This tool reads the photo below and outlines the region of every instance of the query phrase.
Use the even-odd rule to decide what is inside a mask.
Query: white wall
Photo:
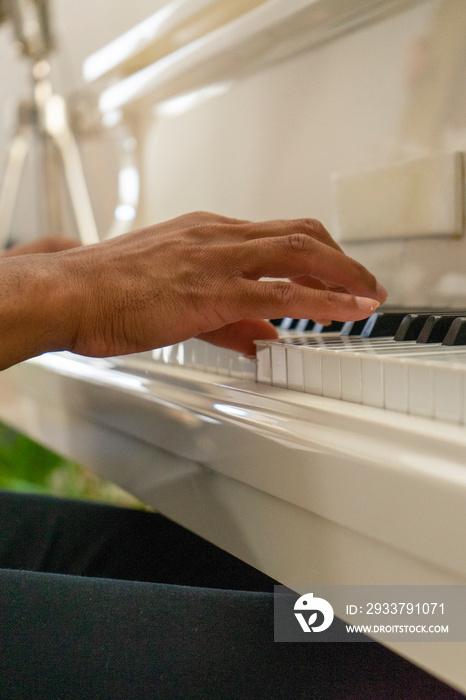
[[[150,130],[144,150],[146,188],[150,188],[148,219],[164,219],[196,207],[251,220],[311,216],[319,218],[333,231],[335,204],[332,182],[333,174],[441,151],[466,151],[466,109],[464,33],[466,29],[466,3],[462,0],[429,0],[419,5],[348,34],[264,72],[240,81],[226,94],[174,119],[163,119]],[[466,307],[466,238],[458,239],[431,239],[371,242],[346,245],[346,251],[372,269],[391,293],[389,301],[395,304]],[[367,207],[364,196],[358,206]]]

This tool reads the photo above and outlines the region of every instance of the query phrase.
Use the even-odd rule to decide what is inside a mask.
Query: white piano
[[[337,336],[306,336],[308,345],[294,341],[304,333],[291,330],[292,341],[259,345],[258,359],[242,358],[194,341],[140,355],[94,360],[64,353],[43,355],[0,374],[0,419],[110,479],[156,509],[291,587],[315,584],[466,584],[466,452],[464,346],[450,347],[435,344],[410,356],[397,341],[368,339],[364,349],[353,337],[343,353]],[[123,120],[137,138],[142,190],[134,227],[198,209],[251,219],[315,216],[324,222],[349,253],[373,270],[390,292],[389,303],[405,307],[466,308],[465,180],[466,108],[464,97],[466,6],[462,0],[269,0],[242,2],[194,0],[162,4],[149,23],[135,28],[87,59],[84,74],[98,92],[100,109],[108,124]],[[393,649],[457,688],[466,691],[465,643],[393,643]]]

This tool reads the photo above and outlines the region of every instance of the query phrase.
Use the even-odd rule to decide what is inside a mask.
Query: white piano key
[[[408,412],[420,416],[433,417],[434,413],[434,384],[432,367],[420,362],[416,363],[412,361],[408,364]]]
[[[230,366],[232,351],[226,348],[217,347],[217,372],[222,375],[226,376],[230,376]]]
[[[235,352],[231,354],[230,359],[229,373],[231,377],[238,378],[242,378],[242,369],[240,361],[241,355]]]
[[[384,358],[384,392],[385,408],[392,410],[408,413],[409,402],[408,389],[408,371],[406,362],[406,358],[389,357]]]
[[[422,358],[422,361],[432,369],[434,389],[434,418],[460,424],[464,421],[464,403],[463,380],[466,370],[466,351],[453,347],[447,347],[445,352],[438,352],[430,358]]]
[[[185,343],[185,363],[190,367],[204,371],[206,363],[206,357],[207,343],[196,338],[193,338]]]
[[[353,353],[342,353],[340,361],[341,383],[341,398],[346,401],[357,403],[362,403],[362,388],[361,365],[361,358],[359,354]]]
[[[186,343],[182,342],[178,343],[177,354],[177,364],[180,366],[185,366],[185,344]]]
[[[408,364],[423,363],[425,359],[438,357],[445,358],[451,353],[452,349],[447,347],[443,347],[439,345],[421,346],[414,344],[411,348],[407,348],[398,353],[391,354],[383,356],[384,383],[385,395],[385,408],[392,410],[403,412],[409,412]]]
[[[430,349],[426,346],[414,346],[411,356],[407,353],[400,357],[393,357],[393,362],[402,362],[406,368],[404,376],[405,385],[406,389],[401,389],[401,393],[407,391],[407,413],[425,417],[433,417],[435,401],[434,382],[433,372],[428,360],[432,358],[437,353],[441,354],[443,351],[446,356],[449,352],[448,348],[442,350],[440,346],[435,346]]]
[[[304,380],[303,357],[303,347],[299,345],[290,345],[286,345],[287,380],[287,387],[292,390],[299,391],[304,391]]]
[[[339,357],[339,374],[341,381],[340,391],[337,385],[338,374],[331,379],[331,369],[327,374],[329,382],[328,387],[329,393],[323,395],[332,396],[357,403],[362,403],[362,387],[361,358],[369,354],[383,351],[394,347],[394,341],[385,339],[373,339],[345,338],[340,340],[335,339],[323,340],[314,348],[310,347],[309,351],[316,350],[319,356],[311,365],[306,353],[304,360],[305,391],[309,393],[323,394],[322,359],[321,353],[328,351],[330,357],[331,351]],[[397,348],[402,348],[400,343]],[[380,405],[379,403],[370,405]]]
[[[466,422],[466,372],[465,372],[463,373],[462,374],[462,392],[463,396],[462,415],[462,423],[465,424]]]
[[[162,360],[165,364],[176,365],[178,364],[178,344],[173,344],[175,345],[165,346],[162,350]]]
[[[256,375],[256,358],[252,356],[248,356],[240,355],[240,363],[242,375],[242,378],[246,380],[255,381]]]
[[[343,353],[335,352],[331,350],[320,350],[321,359],[322,381],[322,392],[323,396],[339,399],[341,398],[341,378],[340,359]]]
[[[152,359],[156,362],[161,363],[159,362],[163,362],[163,348],[155,348],[152,352]]]
[[[272,377],[272,385],[280,387],[287,388],[287,374],[286,351],[285,343],[273,342],[271,345],[271,355]]]
[[[208,344],[205,342],[198,339],[193,339],[194,348],[193,357],[194,363],[196,368],[204,370],[206,369],[206,360],[207,350]]]
[[[193,365],[193,339],[191,339],[183,342],[183,348],[184,366],[190,369]]]
[[[214,373],[218,373],[218,348],[210,343],[205,343],[206,347],[205,352],[205,367],[206,371],[209,371]]]
[[[255,341],[256,349],[256,356],[257,360],[256,365],[256,381],[260,383],[272,384],[271,346],[269,341]]]
[[[464,414],[462,405],[463,401],[462,388],[458,397],[458,387],[454,388],[454,383],[460,384],[461,380],[458,371],[462,372],[461,368],[456,367],[457,371],[451,373],[445,370],[454,369],[456,361],[461,364],[466,361],[466,352],[456,348],[440,347],[429,356],[425,355],[410,359],[407,364],[408,372],[409,412],[416,415],[441,419],[456,422],[462,421]],[[453,391],[450,397],[448,391]],[[442,377],[444,381],[444,386],[442,386]]]
[[[372,355],[363,355],[361,358],[362,396],[362,404],[377,407],[384,407],[384,388],[382,360],[380,356]]]
[[[317,395],[322,395],[322,383],[321,360],[319,349],[303,346],[303,366],[304,392]]]
[[[455,423],[460,423],[463,419],[463,382],[461,381],[460,368],[455,365],[446,365],[444,366],[434,367],[434,388],[435,394],[434,415],[437,419]]]
[[[246,356],[234,351],[230,351],[229,373],[231,377],[242,379],[248,379],[256,382],[256,358],[251,356]]]
[[[395,369],[389,371],[397,372],[396,363],[403,358],[415,355],[432,354],[436,352],[449,352],[448,348],[442,349],[440,345],[420,346],[410,342],[396,342],[392,340],[378,343],[375,338],[373,343],[355,352],[341,353],[342,399],[354,402],[381,407],[387,404],[385,393],[388,381],[385,377],[386,366],[392,368],[392,360],[395,365]],[[390,394],[388,400],[393,410],[406,410],[407,389],[402,387],[405,395],[396,396],[396,388],[390,384]],[[363,389],[363,366],[365,367],[366,379]],[[376,366],[379,360],[380,365]],[[365,394],[363,398],[363,390]]]

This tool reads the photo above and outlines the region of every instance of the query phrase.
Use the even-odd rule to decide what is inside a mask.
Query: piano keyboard
[[[455,313],[449,310],[432,313],[422,309],[413,313],[397,310],[377,312],[364,322],[334,323],[327,328],[306,319],[281,319],[272,322],[278,327],[280,336],[278,340],[256,341],[257,358],[244,357],[235,352],[213,346],[195,339],[153,351],[153,359],[164,364],[181,366],[319,396],[460,424],[466,423],[466,310]]]
[[[418,313],[390,312],[376,313],[357,329],[358,335],[353,334],[355,324],[344,324],[339,332],[315,333],[314,327],[309,334],[282,337],[276,341],[257,341],[257,381],[311,394],[457,423],[464,423],[466,414],[466,364],[465,313],[440,312],[433,314],[422,310]]]

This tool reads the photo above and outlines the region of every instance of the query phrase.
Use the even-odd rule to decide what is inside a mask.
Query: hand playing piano
[[[314,220],[274,221],[256,223],[196,212],[91,246],[75,247],[46,254],[23,249],[16,258],[13,250],[0,259],[2,338],[0,342],[0,368],[51,350],[70,350],[87,356],[110,356],[148,350],[195,337],[248,354],[254,353],[254,339],[276,337],[276,329],[265,319],[289,316],[318,320],[358,320],[369,316],[386,297],[386,292],[363,266],[345,255],[320,223]],[[57,246],[68,247],[65,238]],[[58,250],[53,245],[46,250]]]

